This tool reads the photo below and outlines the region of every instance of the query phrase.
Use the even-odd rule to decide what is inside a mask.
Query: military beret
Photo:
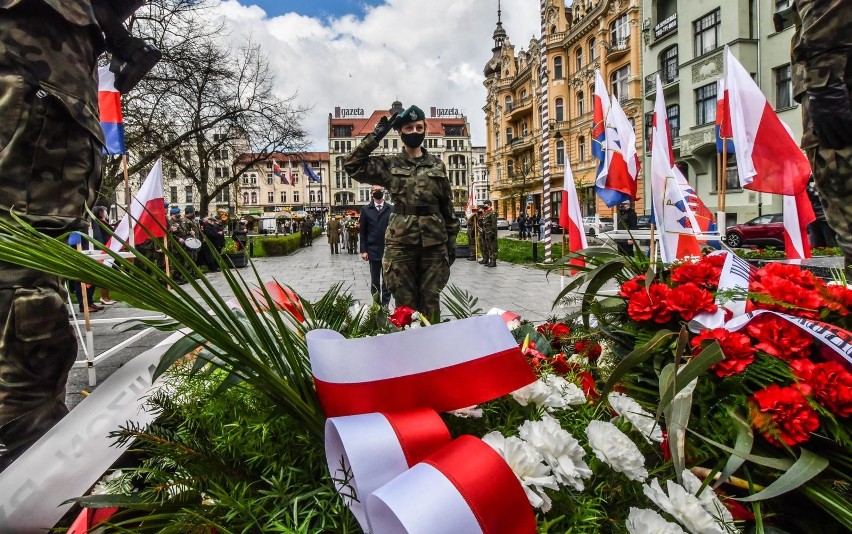
[[[169,214],[171,215],[180,214],[180,208],[178,207],[173,207],[169,210]]]
[[[186,206],[184,210],[185,213],[194,213],[194,211],[195,211],[193,206]]]
[[[485,200],[483,203],[483,205],[490,207],[492,206],[492,201],[488,200]]]
[[[415,105],[412,105],[406,109],[403,113],[398,116],[395,123],[395,128],[399,129],[406,124],[418,121],[425,120],[425,114],[422,109]]]

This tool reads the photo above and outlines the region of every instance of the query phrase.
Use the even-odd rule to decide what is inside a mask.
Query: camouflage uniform
[[[479,221],[479,215],[475,212],[468,218],[467,231],[467,235],[469,247],[469,253],[468,260],[475,261],[477,257],[477,242],[478,230],[477,225]]]
[[[359,182],[382,186],[388,191],[395,202],[385,235],[385,252],[383,258],[383,274],[397,306],[408,306],[432,318],[440,317],[440,293],[449,278],[448,241],[453,247],[460,225],[453,212],[451,190],[444,163],[423,149],[423,157],[412,159],[403,152],[391,155],[369,156],[379,144],[372,132],[345,159],[344,168],[351,177]]]
[[[497,217],[493,210],[489,210],[483,217],[483,238],[485,242],[485,252],[484,259],[486,260],[484,264],[492,267],[496,267],[497,249]]]
[[[87,227],[85,208],[93,204],[100,182],[102,134],[98,118],[96,59],[103,47],[103,39],[88,1],[36,0],[0,0],[0,179],[0,216],[8,220],[11,206],[36,228],[54,236],[71,229],[83,230]],[[0,470],[68,412],[64,404],[67,375],[76,357],[77,344],[68,320],[64,287],[57,277],[0,262],[0,321],[4,325],[0,341]]]
[[[170,248],[172,243],[183,248],[184,252],[186,250],[183,246],[183,241],[189,236],[186,229],[186,225],[182,217],[178,213],[170,216],[168,223],[168,230],[170,234]],[[190,269],[189,260],[184,257],[179,250],[172,252],[182,267]],[[176,281],[181,282],[185,282],[185,278],[177,268],[177,265],[171,265],[171,277]]]
[[[193,238],[201,240],[203,235],[199,225],[196,219],[187,217],[184,217],[182,222],[184,234],[184,239],[192,237]],[[193,249],[185,246],[184,249],[187,254],[192,261],[192,264],[197,264],[198,260],[199,249]],[[189,268],[193,266],[188,263]]]
[[[852,273],[852,146],[848,145],[840,149],[833,149],[822,146],[814,132],[808,109],[807,89],[826,87],[830,79],[842,80],[852,96],[852,8],[847,0],[795,0],[793,18],[796,28],[792,42],[792,67],[793,89],[795,99],[802,104],[803,124],[802,146],[807,152],[828,223],[837,233],[837,241],[844,254],[848,278]]]

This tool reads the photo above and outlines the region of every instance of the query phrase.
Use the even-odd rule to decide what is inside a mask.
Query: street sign
[[[532,203],[533,201],[533,197],[532,195],[528,195],[527,197],[527,201],[528,203]]]

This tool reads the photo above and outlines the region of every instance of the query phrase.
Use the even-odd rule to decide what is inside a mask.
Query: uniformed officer
[[[200,240],[202,239],[202,232],[199,224],[195,217],[196,213],[194,207],[190,205],[185,207],[184,212],[184,218],[182,222],[184,229],[184,238],[192,238]],[[199,248],[193,248],[186,246],[186,242],[184,240],[184,249],[187,253],[192,261],[192,264],[197,264],[198,260]],[[193,266],[188,264],[188,268]]]
[[[477,261],[477,241],[479,232],[477,226],[479,222],[479,215],[477,209],[471,210],[471,215],[467,220],[467,235],[469,246],[469,254],[467,259],[470,261]]]
[[[492,208],[492,203],[489,199],[484,202],[484,210],[482,218],[483,238],[485,245],[485,250],[482,264],[487,267],[496,267],[497,247],[497,217]]]
[[[400,114],[381,118],[372,132],[345,158],[344,168],[352,178],[360,182],[382,186],[390,193],[395,202],[386,233],[386,246],[383,261],[383,273],[397,306],[408,306],[437,321],[440,317],[439,295],[449,278],[449,267],[455,259],[456,236],[460,225],[453,212],[451,188],[444,163],[421,146],[425,138],[427,126],[424,113],[418,106],[411,106]],[[398,154],[375,156],[370,155],[391,128],[398,130],[404,146]]]

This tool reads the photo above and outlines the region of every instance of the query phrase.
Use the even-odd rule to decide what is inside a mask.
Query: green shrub
[[[255,238],[254,243],[254,257],[281,256],[289,254],[297,250],[300,244],[301,234],[297,233],[296,234],[280,235],[281,236]]]

